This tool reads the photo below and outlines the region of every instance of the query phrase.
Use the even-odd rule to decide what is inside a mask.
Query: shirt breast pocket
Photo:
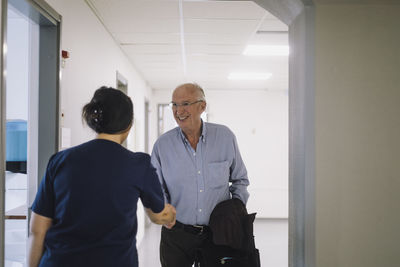
[[[208,163],[208,174],[209,180],[208,178],[209,185],[210,187],[215,188],[226,186],[228,186],[229,182],[230,171],[229,170],[229,162],[227,161],[224,161],[220,162],[214,162]]]

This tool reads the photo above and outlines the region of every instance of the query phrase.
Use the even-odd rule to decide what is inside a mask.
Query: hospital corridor
[[[400,1],[396,0],[102,0],[0,0],[0,122],[0,188],[0,267],[35,267],[38,259],[44,267],[54,257],[67,260],[92,247],[128,242],[126,237],[112,244],[112,235],[118,236],[121,224],[129,231],[130,245],[136,242],[137,254],[132,246],[126,254],[141,267],[160,267],[160,239],[167,240],[166,216],[172,214],[170,206],[160,209],[162,203],[176,203],[176,217],[187,222],[177,222],[176,227],[187,232],[207,231],[216,225],[209,220],[210,207],[232,198],[245,204],[247,220],[241,218],[241,229],[254,239],[261,264],[248,267],[399,267],[400,214],[396,211],[400,202],[399,150],[400,122],[400,75]],[[113,213],[94,225],[85,225],[91,218],[78,218],[79,211],[64,209],[82,226],[90,228],[110,223],[109,233],[85,243],[73,244],[84,235],[67,235],[64,248],[52,230],[65,234],[58,226],[66,222],[57,215],[65,213],[59,206],[48,216],[36,212],[38,204],[50,207],[64,197],[76,197],[77,191],[67,194],[56,193],[54,186],[67,187],[52,180],[64,166],[54,154],[65,155],[93,139],[113,140],[125,154],[143,157],[142,164],[148,164],[144,181],[133,187],[139,200],[129,210],[118,202],[119,192],[109,193],[111,202],[104,205],[105,209],[113,206],[127,214]],[[131,116],[121,128],[117,120],[109,122],[117,128],[103,132],[98,128],[107,116],[96,95],[100,87],[127,100],[119,105],[113,105],[110,110],[128,106],[130,112],[121,112],[121,118]],[[90,182],[80,206],[103,203],[98,189],[102,182]],[[81,168],[106,168],[106,164],[92,165],[88,156]],[[220,258],[218,266],[231,266],[231,256]],[[32,250],[38,235],[41,250]],[[232,219],[226,229],[237,227]],[[129,224],[122,223],[123,218],[130,218]],[[104,103],[115,100],[104,96]],[[202,263],[195,267],[211,267]],[[104,266],[118,266],[104,262]],[[52,198],[39,198],[49,194]]]

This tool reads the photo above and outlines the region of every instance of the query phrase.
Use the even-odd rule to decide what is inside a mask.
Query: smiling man
[[[160,249],[160,260],[163,267],[191,267],[195,259],[195,250],[203,245],[210,234],[208,227],[210,213],[219,202],[232,198],[238,198],[245,204],[249,196],[247,189],[249,183],[246,169],[240,154],[235,136],[228,127],[221,125],[202,121],[201,115],[205,110],[207,105],[203,89],[198,84],[188,83],[179,86],[174,90],[171,103],[174,117],[179,127],[175,128],[160,136],[153,147],[152,158],[152,163],[156,169],[163,188],[166,201],[176,207],[176,222],[162,227]]]

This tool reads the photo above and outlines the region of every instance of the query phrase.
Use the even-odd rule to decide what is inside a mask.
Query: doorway
[[[49,157],[59,149],[58,126],[59,113],[58,109],[59,81],[59,48],[61,16],[43,1],[8,0],[2,2],[2,46],[8,48],[1,53],[1,61],[2,73],[8,73],[1,77],[1,101],[2,105],[1,118],[2,135],[0,140],[3,151],[1,159],[1,176],[2,180],[0,198],[1,205],[0,209],[5,219],[1,221],[0,255],[2,260],[0,266],[25,266],[30,212],[29,209],[35,197],[38,185],[44,173]]]

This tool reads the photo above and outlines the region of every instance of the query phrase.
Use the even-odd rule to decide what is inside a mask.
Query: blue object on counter
[[[27,162],[27,121],[23,120],[10,120],[6,122],[6,162]]]

